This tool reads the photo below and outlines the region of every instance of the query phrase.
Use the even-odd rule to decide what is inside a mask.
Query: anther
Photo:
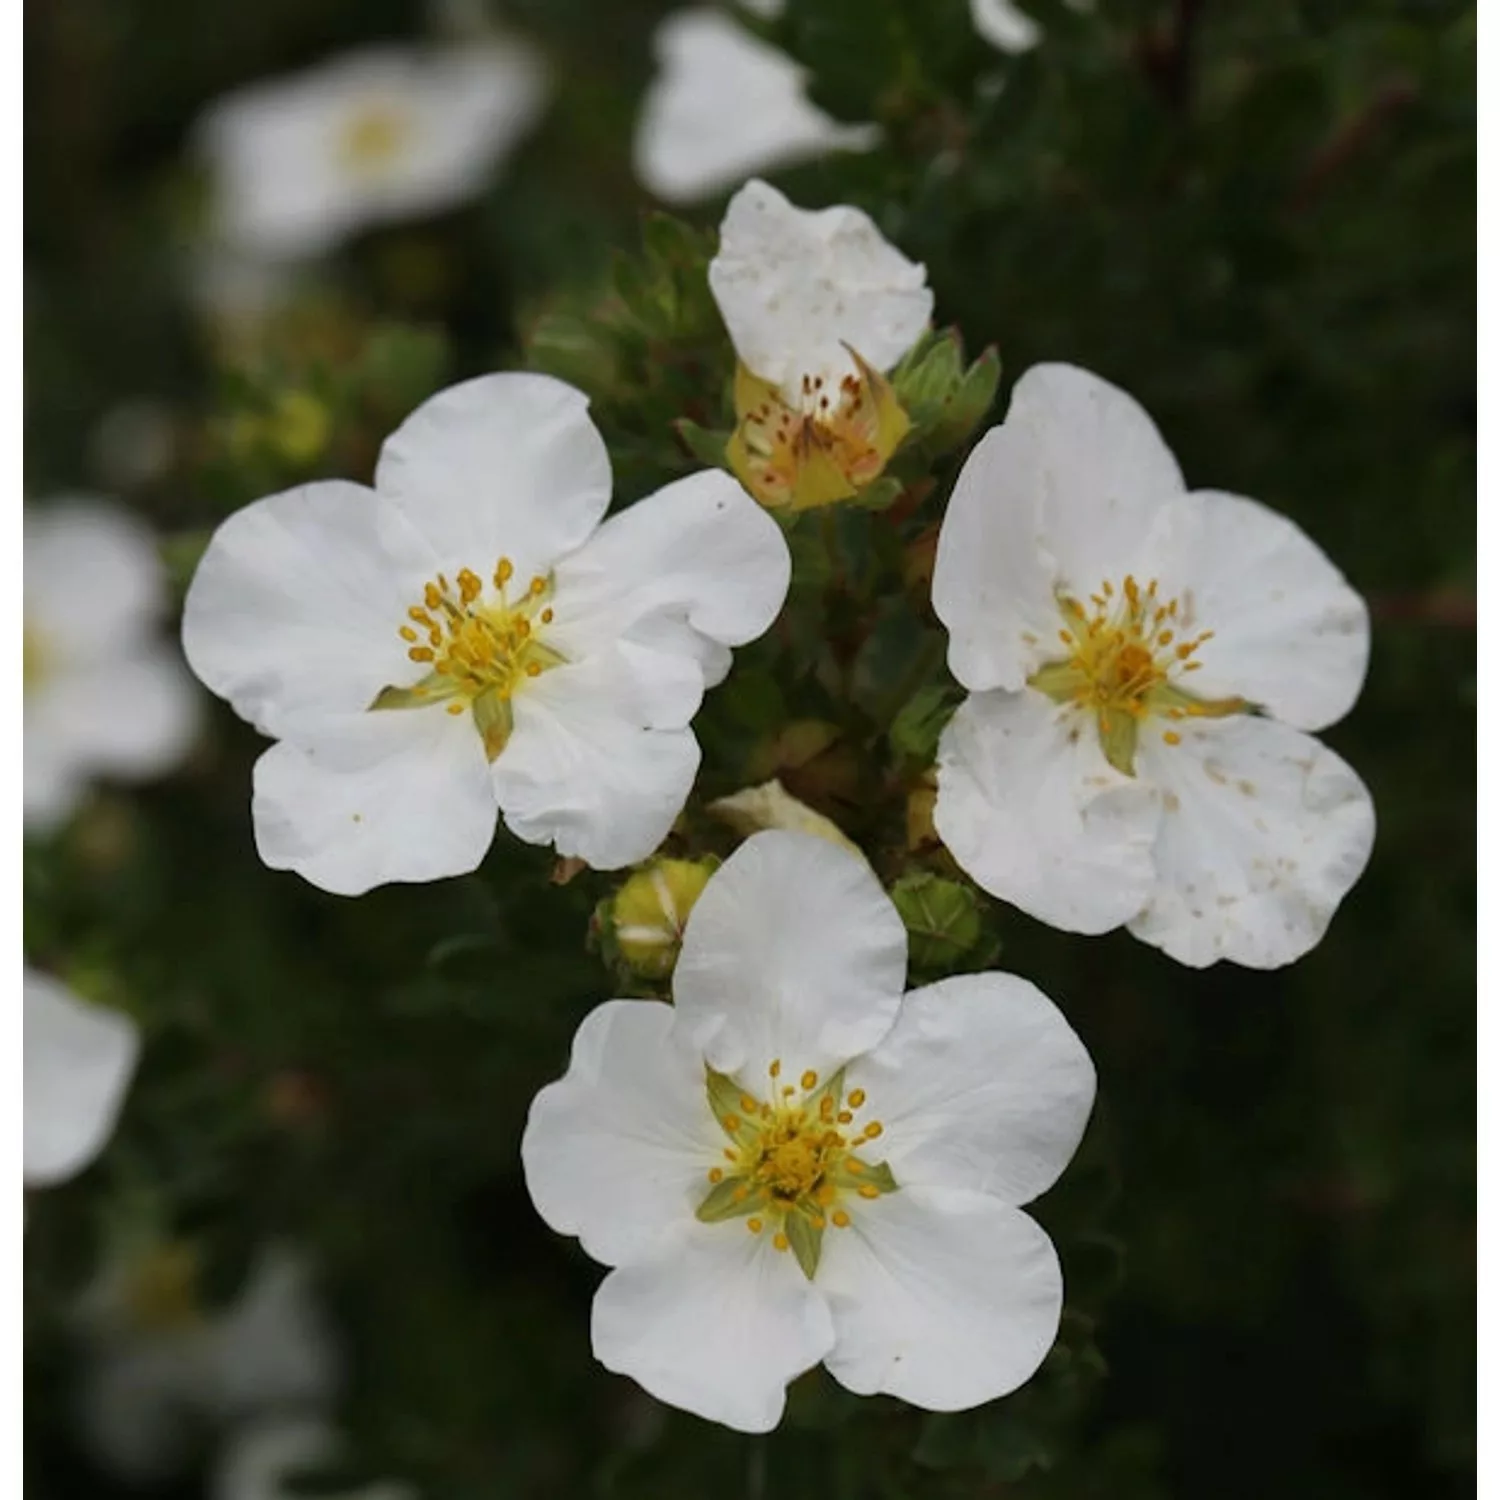
[[[718,1183],[722,1181],[725,1175],[723,1169],[716,1166],[710,1169],[707,1174],[710,1182],[714,1183]]]
[[[883,1132],[883,1124],[879,1121],[871,1121],[864,1127],[864,1136],[868,1139],[874,1139],[879,1137]]]
[[[1182,736],[1178,733],[1173,731],[1166,731],[1163,735],[1163,740],[1169,745],[1180,745]]]
[[[778,1251],[787,1251],[789,1248],[789,1240],[785,1233],[781,1232],[776,1232],[773,1237],[773,1246]]]
[[[526,676],[534,678],[540,675],[542,671],[541,663],[533,662],[526,665]]]
[[[446,712],[453,716],[460,716],[464,711],[464,705],[458,701],[447,705]]]
[[[435,652],[430,647],[414,646],[409,648],[407,653],[410,660],[418,662],[432,662],[435,658]]]
[[[741,1109],[749,1114],[753,1114],[757,1112],[757,1102],[748,1095],[742,1094],[739,1101]]]
[[[401,626],[399,632],[401,638],[409,642],[415,643],[419,638],[417,632],[409,626]]]
[[[442,593],[436,585],[430,582],[424,586],[424,600],[429,610],[440,608],[442,601]]]
[[[838,1118],[839,1123],[847,1125],[853,1121],[853,1113],[847,1110],[839,1111]]]
[[[834,1225],[839,1228],[847,1228],[851,1222],[850,1216],[844,1209],[839,1209],[834,1211],[831,1217]]]
[[[547,607],[541,612],[540,619],[543,624],[551,624],[554,618],[554,612],[551,607]]]
[[[782,1065],[780,1059],[776,1059],[771,1062],[769,1068],[769,1076],[774,1079],[780,1075]]]
[[[738,1155],[736,1151],[730,1148],[726,1148],[723,1153],[726,1159],[735,1163],[738,1159]]]
[[[852,1108],[857,1109],[862,1106],[865,1101],[866,1095],[864,1089],[856,1088],[849,1093],[848,1098],[848,1103]]]
[[[763,1231],[764,1225],[763,1221],[757,1217],[752,1217],[747,1220],[747,1229],[753,1235],[758,1235]]]
[[[806,1070],[801,1077],[800,1083],[803,1090],[811,1090],[817,1085],[817,1075],[815,1071]]]
[[[859,1195],[866,1199],[873,1199],[879,1196],[879,1188],[872,1184],[861,1184],[857,1190]]]
[[[732,1133],[739,1132],[743,1122],[736,1116],[731,1114],[724,1116],[723,1125],[726,1130]]]
[[[532,577],[529,588],[530,595],[539,596],[545,592],[547,586],[546,579],[539,575]]]

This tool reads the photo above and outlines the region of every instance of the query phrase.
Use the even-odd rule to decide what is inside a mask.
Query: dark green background
[[[1108,1373],[1087,1352],[974,1419],[937,1420],[808,1381],[781,1433],[756,1442],[647,1405],[590,1361],[586,1311],[598,1271],[533,1216],[515,1145],[531,1092],[560,1069],[575,1020],[615,982],[581,938],[606,876],[550,887],[546,854],[501,842],[478,876],[344,902],[258,866],[250,839],[247,776],[259,742],[222,707],[190,766],[142,793],[104,792],[61,837],[26,851],[27,956],[141,1017],[147,1050],[120,1136],[96,1169],[27,1207],[27,1492],[60,1499],[116,1493],[83,1460],[69,1414],[72,1351],[58,1316],[97,1258],[107,1218],[128,1210],[203,1245],[213,1296],[233,1289],[253,1245],[272,1232],[302,1239],[319,1259],[356,1373],[340,1415],[371,1472],[410,1474],[434,1497],[963,1496],[1327,1500],[1464,1496],[1474,1490],[1474,6],[1440,0],[1102,0],[1092,17],[1036,0],[1048,41],[1009,61],[973,37],[963,0],[792,0],[777,36],[814,71],[816,97],[835,113],[886,124],[885,149],[779,175],[799,203],[860,202],[931,275],[939,321],[1001,351],[1008,383],[1035,359],[1073,359],[1132,390],[1157,418],[1191,482],[1257,496],[1298,519],[1370,600],[1375,640],[1364,698],[1327,739],[1369,782],[1380,820],[1373,862],[1315,953],[1283,972],[1187,971],[1127,938],[1071,939],[991,903],[984,920],[1011,967],[1054,994],[1095,1054],[1102,1102],[1080,1163],[1037,1211],[1055,1232]],[[521,339],[541,310],[590,296],[615,249],[634,254],[644,196],[630,174],[629,137],[659,6],[628,0],[517,0],[505,14],[549,55],[557,90],[548,116],[486,198],[437,220],[367,235],[329,264],[318,296],[356,356],[320,364],[279,344],[257,364],[217,356],[185,296],[188,232],[201,193],[184,152],[193,115],[222,90],[372,38],[420,36],[425,12],[400,0],[34,0],[25,15],[27,495],[121,487],[98,422],[122,401],[151,397],[170,417],[176,461],[125,493],[190,559],[203,528],[263,491],[324,471],[365,479],[375,443],[411,404],[451,377],[524,361]],[[320,391],[338,418],[330,449],[306,467],[228,450],[223,423],[289,382]],[[595,407],[632,493],[682,467],[659,388],[639,397],[601,380]],[[705,788],[735,785],[729,762],[782,711],[751,690],[777,659],[752,655],[705,713]],[[859,806],[845,822],[874,850],[892,825]],[[857,512],[840,521],[848,547],[880,518]]]

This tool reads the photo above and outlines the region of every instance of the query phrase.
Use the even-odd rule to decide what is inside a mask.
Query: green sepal
[[[695,1211],[696,1216],[701,1222],[714,1223],[748,1215],[768,1205],[769,1195],[763,1190],[748,1190],[747,1180],[738,1176],[729,1176],[712,1187]]]
[[[1124,709],[1117,708],[1107,712],[1101,711],[1098,716],[1100,746],[1106,759],[1113,768],[1125,775],[1134,777],[1134,757],[1139,735],[1139,722],[1135,715]]]
[[[733,433],[704,428],[686,418],[679,418],[672,422],[671,426],[689,452],[702,463],[715,468],[728,469],[727,445]]]
[[[820,1257],[822,1240],[824,1231],[798,1211],[785,1215],[784,1228],[790,1247],[806,1277],[811,1281],[815,1275]]]
[[[1027,685],[1042,693],[1054,702],[1067,703],[1075,701],[1080,691],[1088,687],[1088,678],[1069,660],[1047,663],[1027,678]]]
[[[829,1175],[829,1179],[836,1187],[856,1190],[865,1185],[874,1186],[880,1195],[897,1191],[899,1186],[889,1165],[884,1161],[872,1164],[849,1152]],[[855,1173],[848,1170],[848,1163],[851,1158],[859,1162],[861,1171]]]
[[[716,1119],[729,1138],[738,1146],[746,1146],[754,1140],[756,1134],[741,1100],[750,1096],[734,1079],[711,1068],[706,1068],[708,1101]]]
[[[930,450],[942,452],[963,442],[988,412],[994,400],[1001,372],[1001,362],[996,349],[991,345],[967,370],[932,427],[923,437]]]
[[[475,723],[480,732],[488,761],[493,763],[505,748],[513,728],[513,714],[509,698],[498,691],[489,691],[475,698],[472,705]]]
[[[1163,713],[1176,710],[1186,718],[1220,718],[1242,713],[1255,713],[1259,711],[1256,706],[1242,698],[1211,700],[1201,699],[1171,683],[1162,683],[1153,688],[1147,696],[1146,702],[1154,712]]]
[[[369,711],[425,708],[452,696],[453,688],[448,678],[437,672],[429,672],[423,679],[409,687],[388,686],[381,689],[368,706]]]

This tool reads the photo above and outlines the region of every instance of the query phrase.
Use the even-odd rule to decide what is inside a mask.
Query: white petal
[[[957,862],[985,890],[1061,930],[1095,934],[1105,932],[1134,916],[1149,896],[1155,879],[1151,851],[1161,812],[1149,783],[1120,774],[1104,759],[1093,718],[1055,705],[1035,690],[974,694],[962,704],[940,738],[934,826]]]
[[[548,375],[505,373],[483,376],[446,389],[419,406],[383,444],[376,472],[376,489],[390,498],[427,540],[450,575],[466,566],[488,581],[501,557],[510,558],[520,581],[546,571],[591,535],[609,505],[611,469],[603,440],[587,413],[588,397]]]
[[[1143,735],[1136,768],[1162,788],[1165,808],[1156,849],[1158,885],[1129,930],[1184,964],[1200,968],[1221,959],[1260,969],[1279,967],[1301,957],[1320,941],[1338,905],[1363,872],[1374,841],[1375,817],[1371,798],[1359,778],[1338,756],[1309,736],[1269,719],[1238,717],[1181,724],[1182,744],[1167,747],[1156,735]]]
[[[717,470],[700,472],[674,482],[605,521],[588,541],[556,567],[554,600],[557,619],[547,638],[572,659],[647,627],[646,637],[658,650],[667,648],[669,626],[678,625],[684,650],[698,657],[693,633],[725,645],[741,645],[765,633],[781,609],[790,579],[790,553],[780,528],[731,476]]]
[[[147,636],[164,603],[164,574],[150,529],[123,509],[97,500],[71,499],[44,506],[27,506],[23,514],[23,612],[26,624],[37,632],[43,652],[56,652],[60,667],[108,660],[127,653]]]
[[[938,537],[931,595],[934,611],[950,632],[948,663],[955,677],[971,691],[1019,691],[1033,672],[1059,654],[1058,633],[1064,622],[1055,590],[1055,568],[1041,534],[1039,508],[1041,489],[1036,445],[1030,431],[1014,420],[991,429],[969,455],[957,480]]]
[[[741,1431],[766,1433],[778,1424],[784,1408],[786,1383],[818,1362],[834,1344],[827,1305],[790,1253],[773,1250],[770,1233],[751,1235],[742,1220],[711,1225],[692,1223],[663,1237],[650,1254],[612,1271],[600,1286],[592,1308],[593,1353],[606,1368],[632,1378],[659,1400]]]
[[[478,866],[493,839],[496,813],[482,742],[470,715],[454,716],[437,708],[379,711],[326,722],[307,744],[278,743],[255,763],[252,811],[257,848],[263,861],[273,869],[293,870],[319,888],[339,895],[358,895],[384,883],[428,881],[469,872]]]
[[[46,835],[68,818],[83,796],[87,785],[87,774],[76,758],[76,746],[70,741],[58,740],[37,723],[36,715],[28,713],[23,724],[23,812],[24,828],[27,835]]]
[[[845,1082],[867,1092],[862,1117],[878,1118],[885,1129],[878,1147],[901,1185],[973,1189],[1017,1206],[1050,1188],[1073,1155],[1089,1117],[1095,1093],[1095,1074],[1088,1052],[1057,1007],[1037,987],[1011,974],[986,973],[951,978],[907,994],[894,1028],[873,1052],[851,1064]]]
[[[934,301],[922,265],[910,261],[885,239],[866,213],[846,205],[813,211],[799,209],[767,183],[752,180],[732,198],[721,227],[719,249],[709,267],[709,284],[741,361],[757,375],[781,385],[788,398],[797,400],[804,375],[822,376],[833,383],[857,369],[843,345],[850,345],[873,367],[888,371],[911,347],[930,321]]]
[[[139,1037],[133,1022],[121,1013],[82,1001],[56,980],[28,968],[23,981],[24,1027],[24,1179],[29,1186],[47,1186],[74,1176],[98,1155],[114,1128],[139,1053]]]
[[[1364,603],[1325,554],[1292,520],[1253,500],[1217,492],[1197,491],[1175,502],[1162,517],[1155,561],[1163,583],[1163,598],[1182,591],[1191,609],[1188,628],[1214,630],[1195,658],[1202,666],[1187,685],[1206,698],[1242,696],[1293,727],[1316,731],[1342,718],[1355,703],[1364,680],[1370,645],[1369,617]]]
[[[341,1382],[341,1364],[332,1329],[315,1296],[310,1268],[298,1254],[277,1246],[262,1254],[240,1295],[216,1326],[208,1397],[218,1414],[230,1419],[277,1407],[326,1403],[336,1394]]]
[[[675,1016],[671,1006],[646,1000],[615,1000],[599,1006],[586,1017],[575,1036],[568,1073],[534,1098],[521,1144],[521,1157],[529,1192],[540,1216],[559,1233],[576,1235],[589,1256],[609,1266],[625,1262],[649,1248],[671,1224],[688,1222],[709,1189],[707,1174],[727,1143],[708,1105],[702,1056],[684,1047],[673,1026]]]
[[[873,1047],[893,1025],[904,984],[907,934],[898,913],[865,860],[813,835],[777,830],[756,834],[744,842],[707,883],[687,922],[673,983],[675,1003],[684,1025],[714,1067],[737,1076],[753,1090],[764,1086],[772,1060],[783,1060],[791,1082],[805,1069],[823,1071]]]
[[[580,857],[595,869],[614,869],[643,860],[659,846],[684,806],[698,768],[701,751],[685,724],[703,691],[697,661],[623,644],[618,649],[546,672],[512,699],[514,726],[510,740],[491,770],[493,790],[509,830],[528,843],[553,844],[561,855]]]
[[[672,14],[659,26],[654,44],[660,70],[648,89],[636,130],[633,154],[637,175],[649,191],[668,202],[692,202],[738,184],[756,172],[789,165],[837,150],[868,150],[880,136],[874,125],[845,125],[833,120],[805,98],[805,71],[785,55],[756,38],[718,10],[697,7]]]
[[[92,1349],[82,1371],[78,1396],[78,1421],[84,1442],[98,1466],[139,1487],[157,1485],[189,1464],[212,1374],[212,1331],[200,1325],[173,1335],[127,1339]]]
[[[1076,597],[1087,598],[1108,578],[1118,587],[1126,573],[1141,567],[1142,552],[1158,510],[1185,490],[1180,469],[1150,417],[1130,395],[1088,371],[1064,364],[1041,364],[1028,369],[1014,389],[1005,425],[1019,427],[1022,440],[1015,447],[1014,493],[1034,493],[1041,534],[1055,564],[1059,586]]]
[[[410,683],[416,672],[398,633],[436,564],[416,534],[371,491],[344,481],[322,481],[265,498],[232,515],[215,531],[189,588],[184,608],[183,645],[190,665],[201,680],[265,733],[279,734],[289,718],[308,712],[363,711],[383,686]]]
[[[72,766],[99,773],[131,777],[147,777],[173,768],[187,751],[199,722],[199,695],[179,659],[163,650],[143,648],[135,657],[57,674],[27,704],[28,735],[51,745]]]
[[[1055,1341],[1062,1305],[1062,1277],[1056,1254],[1046,1233],[1023,1212],[980,1193],[914,1186],[859,1204],[849,1228],[825,1232],[817,1282],[832,1310],[837,1343],[825,1362],[833,1375],[855,1394],[891,1394],[927,1410],[962,1411],[1012,1392],[1033,1374]]]
[[[1035,46],[1042,36],[1040,26],[1010,0],[970,0],[971,19],[976,30],[983,39],[1001,51],[1014,54],[1025,52]]]

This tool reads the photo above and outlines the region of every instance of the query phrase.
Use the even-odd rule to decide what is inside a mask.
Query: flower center
[[[728,1076],[707,1070],[707,1090],[710,1107],[731,1143],[722,1153],[728,1166],[716,1165],[707,1172],[711,1187],[696,1213],[705,1223],[743,1216],[752,1235],[764,1232],[768,1217],[778,1222],[771,1235],[774,1249],[793,1252],[805,1274],[812,1279],[819,1261],[822,1235],[829,1223],[844,1229],[852,1222],[845,1195],[871,1200],[898,1187],[888,1165],[866,1161],[858,1154],[884,1132],[878,1119],[855,1127],[855,1116],[866,1103],[864,1091],[857,1088],[844,1097],[842,1069],[821,1086],[816,1072],[803,1072],[797,1085],[782,1084],[780,1060],[770,1064],[767,1098],[761,1099]]]
[[[1220,717],[1250,709],[1244,699],[1205,700],[1194,695],[1175,680],[1202,667],[1193,657],[1214,634],[1211,629],[1189,637],[1182,629],[1183,610],[1178,599],[1160,600],[1156,579],[1143,588],[1128,574],[1119,590],[1107,579],[1086,606],[1070,596],[1058,597],[1065,624],[1057,636],[1070,655],[1040,668],[1028,682],[1053,700],[1095,714],[1103,754],[1117,770],[1132,776],[1140,726],[1154,715],[1175,721],[1193,717]],[[1170,727],[1162,733],[1165,744],[1176,745],[1182,736]]]
[[[493,574],[493,591],[487,596],[480,576],[466,568],[459,571],[454,584],[442,573],[424,586],[422,603],[410,607],[399,632],[411,661],[429,667],[427,675],[411,687],[384,687],[369,707],[373,709],[404,709],[446,702],[446,711],[456,716],[471,708],[490,760],[496,759],[507,741],[512,727],[511,697],[525,683],[567,659],[541,638],[554,618],[551,581],[538,574],[516,598],[510,591],[515,569],[508,558],[500,558]]]
[[[771,508],[809,509],[853,496],[877,478],[910,426],[888,381],[851,351],[858,371],[844,376],[836,386],[823,376],[803,376],[797,399],[789,402],[779,388],[739,366],[736,373],[735,402],[738,425],[726,452],[735,473],[760,502]]]
[[[129,1269],[123,1291],[123,1302],[132,1325],[141,1331],[161,1334],[185,1329],[200,1321],[202,1314],[199,1292],[199,1261],[196,1251],[187,1244],[167,1243],[148,1251]]]
[[[338,136],[337,150],[340,161],[350,170],[366,174],[378,171],[386,167],[401,154],[413,134],[411,118],[406,111],[384,102],[372,102],[365,105],[344,122]]]

